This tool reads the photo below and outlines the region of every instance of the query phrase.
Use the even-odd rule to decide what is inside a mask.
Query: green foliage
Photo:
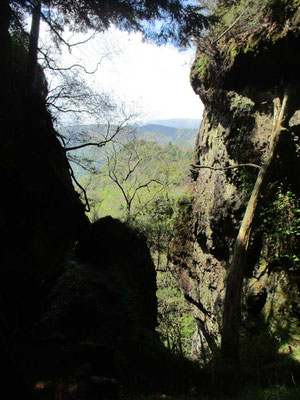
[[[270,260],[275,266],[279,266],[288,272],[296,273],[300,271],[300,200],[292,191],[283,187],[283,185],[279,185],[276,191],[273,199],[267,206],[262,209],[260,217],[262,221],[261,229],[265,236],[270,248],[273,249]]]
[[[201,12],[201,7],[196,4],[184,4],[187,2],[180,0],[156,0],[151,2],[126,0],[102,0],[101,2],[94,0],[85,1],[71,0],[44,0],[42,3],[42,8],[48,21],[51,17],[51,25],[55,27],[55,32],[61,33],[65,26],[69,25],[73,30],[78,31],[86,30],[90,28],[100,31],[104,31],[113,25],[118,27],[120,30],[131,31],[140,31],[149,39],[162,43],[167,41],[171,41],[178,45],[186,44],[190,38],[199,34],[203,27],[207,25],[207,18]],[[25,2],[21,0],[10,1],[13,8],[20,12],[14,14],[13,26],[22,27],[23,19],[23,15],[26,11],[32,13],[32,6],[30,2]],[[59,41],[59,36],[58,34],[55,41]]]
[[[257,170],[253,168],[246,167],[242,167],[237,170],[239,178],[243,191],[247,197],[248,198],[251,194],[254,185],[257,178]]]
[[[238,398],[245,400],[295,400],[299,399],[299,388],[295,387],[288,387],[284,385],[274,385],[273,387],[265,388],[252,386],[245,389],[243,396]]]
[[[176,199],[172,193],[166,192],[161,194],[155,199],[144,207],[141,213],[133,223],[135,227],[143,233],[147,239],[147,243],[157,268],[160,269],[161,266],[165,267],[166,261],[166,255],[168,250],[168,246],[173,235],[174,215],[174,211]]]
[[[238,49],[236,45],[235,44],[231,46],[229,50],[231,59],[234,60],[238,53]]]
[[[167,256],[169,243],[173,237],[174,225],[176,218],[176,206],[178,202],[190,204],[190,196],[183,196],[184,190],[182,186],[186,177],[188,166],[192,158],[192,151],[180,148],[177,144],[160,145],[156,143],[137,140],[132,148],[132,143],[126,143],[116,154],[116,161],[115,172],[118,173],[124,189],[131,194],[139,184],[155,179],[164,185],[154,183],[140,190],[132,203],[130,225],[144,234],[154,262],[158,271],[157,278],[157,290],[159,322],[158,332],[162,341],[174,354],[187,356],[190,352],[192,336],[195,328],[195,324],[190,307],[183,297],[178,284],[167,269]],[[93,213],[94,217],[107,214],[126,220],[126,203],[119,187],[109,177],[109,166],[106,162],[101,169],[100,174],[91,176],[91,182],[88,187],[89,195],[93,200]],[[136,156],[139,162],[127,182],[121,177],[127,175],[128,167],[133,160],[133,164]],[[127,293],[123,292],[124,302],[128,304]],[[126,308],[131,308],[129,303]]]
[[[286,29],[297,31],[299,26],[300,20],[299,0],[242,0],[238,1],[223,1],[215,2],[216,6],[211,8],[216,22],[210,26],[209,34],[198,44],[202,54],[209,54],[209,59],[213,60],[213,54],[217,51],[223,54],[224,67],[232,65],[239,54],[251,53],[255,57],[263,43],[268,42],[274,43],[278,40],[286,35]],[[200,60],[198,72],[201,78],[207,75],[209,68],[209,63]]]
[[[202,79],[204,79],[206,76],[209,80],[209,69],[208,71],[209,60],[210,60],[208,56],[204,56],[200,58],[198,62],[198,72],[201,78]]]
[[[217,400],[215,399],[224,400],[298,400],[300,392],[298,387],[289,387],[285,385],[276,385],[269,387],[263,387],[257,386],[251,385],[253,386],[247,386],[242,389],[239,395],[232,397],[222,396],[218,396],[206,394],[202,397],[197,396],[193,395],[165,395],[145,396],[137,397],[137,400],[151,400],[160,398],[166,400]],[[219,381],[218,384],[222,384]]]
[[[166,220],[165,216],[172,217],[171,209],[179,196],[181,192],[180,186],[186,177],[188,166],[192,158],[192,151],[183,149],[179,146],[170,144],[166,145],[159,145],[153,142],[147,142],[143,140],[136,140],[134,144],[126,143],[118,149],[115,155],[115,162],[114,170],[128,198],[132,198],[130,214],[132,219],[139,225],[144,225],[146,230],[150,231],[149,223],[152,219],[158,223],[162,218]],[[102,217],[109,214],[117,218],[126,219],[126,201],[124,195],[118,186],[109,176],[109,166],[107,161],[102,167],[98,174],[86,177],[80,182],[88,187],[88,192],[92,205],[92,214]],[[128,172],[138,163],[133,172],[127,178]],[[146,185],[138,190],[137,194],[133,197],[135,190],[142,185]],[[157,207],[158,213],[154,212]]]
[[[158,332],[162,341],[169,350],[174,353],[183,356],[189,356],[191,349],[192,339],[195,329],[195,321],[192,315],[191,306],[184,300],[178,283],[169,271],[158,273],[158,289],[157,293],[158,303],[158,309],[159,323]]]

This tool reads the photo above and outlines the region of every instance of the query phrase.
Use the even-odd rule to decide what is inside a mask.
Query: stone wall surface
[[[232,257],[232,252],[237,233],[258,172],[257,168],[265,162],[269,150],[274,118],[274,99],[282,100],[284,93],[288,92],[288,103],[278,151],[269,179],[269,183],[263,193],[262,207],[252,235],[245,274],[243,294],[243,327],[249,326],[251,319],[267,325],[272,332],[288,331],[288,325],[297,331],[300,307],[299,300],[299,214],[300,172],[299,143],[300,126],[299,111],[300,107],[299,52],[299,5],[295,4],[294,10],[290,8],[286,20],[280,22],[265,10],[258,11],[255,6],[247,11],[241,22],[211,48],[200,43],[191,72],[191,81],[193,88],[205,105],[205,109],[195,148],[195,158],[191,170],[188,188],[191,197],[179,206],[179,216],[175,238],[171,245],[171,268],[180,283],[186,299],[193,304],[198,325],[198,334],[193,352],[199,355],[207,345],[212,351],[219,346],[227,275]],[[241,166],[241,164],[254,164],[254,166]]]

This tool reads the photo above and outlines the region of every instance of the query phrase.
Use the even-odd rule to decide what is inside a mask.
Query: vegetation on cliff
[[[230,366],[238,361],[238,332],[240,321],[240,295],[242,299],[242,353],[251,335],[250,320],[259,331],[261,317],[274,342],[293,341],[297,339],[299,300],[292,293],[299,293],[298,272],[299,223],[298,218],[299,200],[299,181],[294,172],[299,169],[299,122],[291,124],[299,109],[299,81],[297,71],[300,59],[295,53],[299,43],[299,2],[273,1],[230,1],[226,2],[215,2],[213,11],[218,20],[198,43],[198,50],[191,74],[192,85],[205,104],[206,110],[198,140],[191,178],[196,196],[190,205],[189,230],[184,229],[187,225],[186,219],[182,221],[183,231],[178,230],[178,238],[172,244],[172,253],[173,268],[187,297],[195,307],[195,314],[200,320],[200,335],[206,346],[212,350],[209,342],[222,336],[223,357]],[[274,302],[270,290],[276,290],[271,282],[275,278],[282,279]],[[280,181],[284,186],[284,193],[274,191]],[[290,318],[291,330],[285,322],[280,326],[280,319]],[[282,317],[284,307],[291,310],[288,317]],[[291,297],[285,293],[286,285],[290,285]],[[182,259],[182,245],[186,251]],[[253,213],[248,217],[251,204]],[[274,218],[275,228],[269,221]],[[260,341],[259,335],[255,336],[255,329],[252,334]],[[261,177],[262,187],[257,185]]]
[[[217,19],[216,23],[211,26],[208,32],[204,32],[202,37],[198,42],[197,55],[191,73],[191,82],[194,89],[198,94],[201,87],[201,96],[208,106],[214,95],[218,96],[220,87],[245,86],[255,79],[255,76],[261,76],[269,74],[268,79],[273,85],[288,70],[290,75],[296,76],[299,65],[299,58],[296,53],[297,41],[299,34],[299,1],[271,0],[260,1],[256,0],[244,0],[233,2],[218,2],[217,6],[212,8],[211,11]],[[214,104],[223,107],[226,100],[221,98],[218,102],[216,97]],[[271,60],[267,54],[270,47],[274,48]],[[247,73],[240,75],[239,70],[247,69]],[[264,79],[257,79],[260,85],[264,85]]]

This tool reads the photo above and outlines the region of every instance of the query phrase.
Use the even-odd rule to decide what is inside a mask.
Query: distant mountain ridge
[[[160,144],[166,144],[170,143],[180,145],[189,148],[194,146],[200,124],[200,120],[192,120],[175,119],[173,120],[161,120],[166,124],[160,124],[150,123],[145,125],[137,126],[136,129],[139,137],[144,140],[149,141],[154,141]],[[79,134],[90,133],[97,136],[97,132],[105,132],[107,128],[103,125],[97,126],[98,125],[78,125],[62,127],[60,133],[69,137],[75,137]],[[185,125],[196,126],[196,121],[199,126],[196,128],[182,128],[166,125],[168,123],[176,122],[177,121],[178,125]]]
[[[139,128],[141,138],[147,141],[154,141],[160,144],[166,144],[170,143],[180,145],[189,148],[194,147],[198,129],[183,129],[161,125],[155,124],[148,124]]]
[[[153,120],[147,121],[146,125],[152,124],[157,125],[176,128],[179,129],[199,129],[201,123],[201,119],[188,119],[178,118],[175,118],[171,119]]]
[[[184,150],[193,149],[195,145],[198,129],[185,129],[156,124],[145,124],[147,125],[133,127],[137,133],[137,137],[148,142],[155,142],[161,145],[168,145],[169,143],[180,146]],[[77,124],[79,125],[65,126],[59,129],[59,133],[69,140],[67,147],[80,144],[80,137],[83,140],[86,135],[90,135],[96,138],[105,134],[107,128],[105,125],[101,125],[89,124],[91,125]],[[94,165],[97,169],[101,169],[102,164],[106,162],[106,156],[104,150],[92,147],[84,147],[75,151],[72,156],[90,159],[95,158],[95,149],[97,152],[97,160]],[[86,171],[77,164],[74,158],[73,159],[72,167],[77,178],[80,178],[86,174]],[[107,144],[108,148],[111,144]]]

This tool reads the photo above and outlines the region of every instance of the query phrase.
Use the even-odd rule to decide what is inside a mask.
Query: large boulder
[[[102,393],[105,398],[117,398],[120,384],[149,386],[154,371],[155,353],[161,349],[158,337],[155,331],[157,314],[156,287],[156,273],[144,237],[124,223],[111,217],[105,217],[91,225],[85,232],[77,243],[75,251],[71,249],[56,274],[44,282],[43,287],[48,295],[44,299],[33,325],[26,335],[16,347],[15,358],[29,385],[38,398],[49,398],[46,396],[59,396],[63,399],[94,399]]]

